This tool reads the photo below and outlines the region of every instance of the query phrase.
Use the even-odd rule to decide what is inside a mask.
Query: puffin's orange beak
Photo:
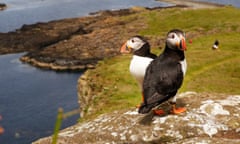
[[[186,42],[184,38],[182,38],[179,44],[178,44],[180,49],[183,51],[185,51],[187,49],[186,44]]]
[[[123,53],[127,54],[131,52],[131,51],[127,46],[127,42],[125,42],[120,49],[120,52]]]

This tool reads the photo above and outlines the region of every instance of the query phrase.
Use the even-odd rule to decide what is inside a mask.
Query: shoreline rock
[[[125,38],[131,35],[125,31],[121,31],[125,29],[124,28],[130,21],[126,22],[118,19],[120,17],[138,12],[138,10],[128,9],[121,9],[123,10],[109,11],[103,11],[91,16],[53,21],[46,23],[39,23],[31,25],[25,25],[20,29],[14,32],[4,33],[0,33],[0,54],[24,52],[29,52],[19,59],[22,61],[41,68],[62,71],[74,71],[83,70],[94,67],[98,61],[108,57],[119,55],[118,46],[121,45]],[[132,28],[131,32],[136,33],[136,31]]]

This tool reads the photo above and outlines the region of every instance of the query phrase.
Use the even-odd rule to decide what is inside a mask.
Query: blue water
[[[128,8],[134,6],[145,6],[149,7],[162,6],[170,5],[169,4],[155,1],[153,0],[2,0],[10,7],[0,13],[0,32],[5,32],[12,31],[19,28],[24,24],[32,24],[38,22],[46,22],[51,20],[55,20],[64,18],[84,16],[89,14],[89,12],[95,12],[100,10],[113,9],[117,9]]]
[[[117,9],[128,8],[134,6],[144,6],[148,7],[165,6],[170,6],[171,4],[166,3],[162,2],[158,2],[154,0],[4,0],[0,2],[7,3],[8,8],[0,13],[0,32],[5,32],[12,31],[19,28],[24,24],[32,24],[38,22],[45,22],[65,18],[74,17],[85,16],[89,14],[89,12],[95,12],[100,10],[111,9]],[[227,4],[232,5],[236,7],[240,7],[240,0],[195,0],[198,1],[202,1],[213,2],[223,4]]]
[[[0,136],[0,144],[26,144],[41,137],[51,135],[53,131],[58,108],[62,107],[66,112],[78,108],[77,89],[76,90],[77,80],[82,73],[58,73],[50,71],[42,70],[32,67],[26,64],[22,64],[18,59],[22,54],[11,54],[9,55],[4,55],[0,57],[0,82],[1,86],[0,89],[0,113],[3,118],[0,123],[4,128],[5,130],[4,134]],[[80,115],[76,115],[63,121],[63,128],[76,123]]]

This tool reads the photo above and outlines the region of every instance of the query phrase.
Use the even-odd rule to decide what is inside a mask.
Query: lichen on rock
[[[120,110],[98,116],[97,118],[90,121],[78,124],[64,130],[59,133],[59,142],[67,142],[68,144],[79,143],[83,144],[92,143],[96,144],[111,143],[172,143],[176,144],[187,143],[221,143],[219,144],[227,143],[236,144],[240,142],[240,133],[239,129],[240,125],[240,120],[238,115],[240,103],[240,96],[238,95],[211,94],[187,92],[179,95],[179,100],[186,102],[187,112],[180,115],[175,115],[169,114],[162,116],[153,116],[149,125],[144,125],[139,122],[148,115],[137,114],[138,113],[136,108],[125,110]],[[47,138],[41,139],[34,144],[39,144],[43,143],[46,144],[50,142],[52,138]],[[196,98],[202,101],[196,100]]]

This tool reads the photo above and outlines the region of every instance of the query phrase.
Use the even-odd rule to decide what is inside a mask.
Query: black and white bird
[[[215,50],[217,50],[219,47],[219,41],[217,40],[216,39],[213,45],[212,44],[212,49]]]
[[[150,44],[141,36],[137,35],[132,37],[124,44],[123,45],[120,50],[121,53],[128,53],[133,52],[133,56],[130,63],[130,67],[129,68],[130,72],[137,81],[139,86],[142,92],[142,89],[143,81],[145,74],[146,70],[151,61],[157,57],[155,54],[151,53],[150,48]]]
[[[171,102],[172,106],[172,113],[177,114],[184,112],[187,108],[176,108],[176,95],[178,90],[182,85],[185,73],[186,73],[187,65],[184,53],[186,49],[185,35],[183,31],[176,29],[172,29],[174,30],[169,31],[166,38],[166,45],[164,51],[155,59],[150,63],[146,71],[146,72],[143,84],[143,91],[144,101],[139,108],[139,113],[147,113],[160,104],[172,98]],[[165,112],[162,110],[154,110],[154,114],[162,114]]]

